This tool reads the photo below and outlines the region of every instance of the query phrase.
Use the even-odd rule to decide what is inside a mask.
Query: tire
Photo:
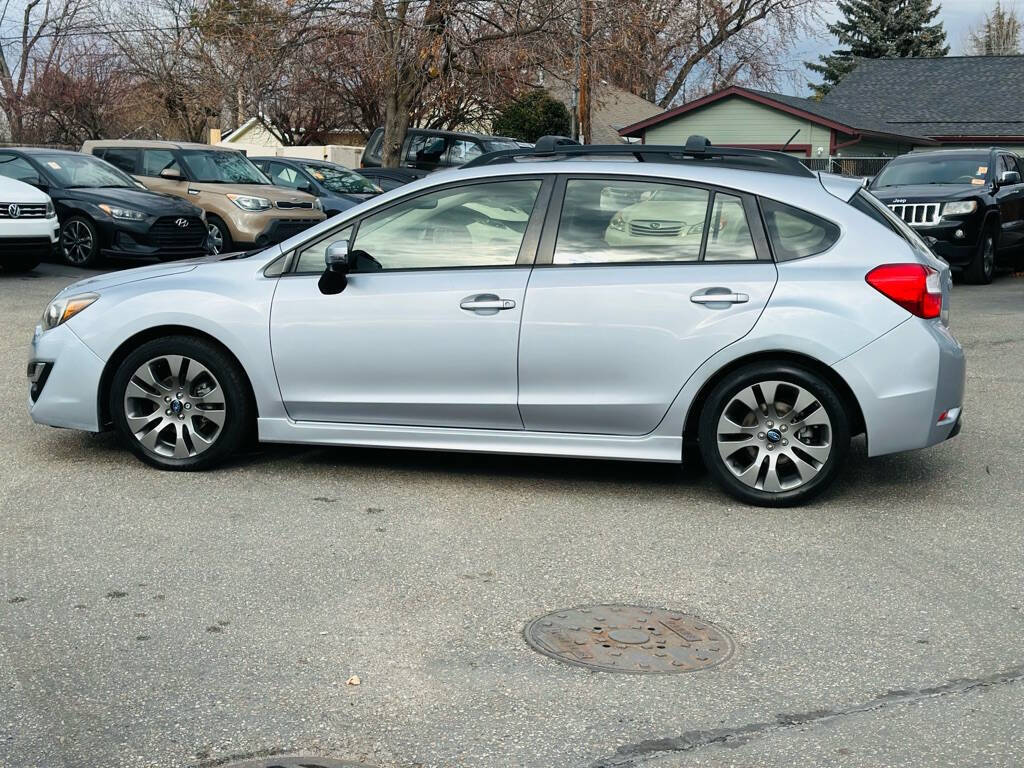
[[[805,503],[822,492],[833,482],[845,463],[850,443],[850,419],[842,399],[830,383],[812,371],[791,364],[766,362],[748,365],[729,373],[713,388],[704,404],[699,421],[699,441],[702,456],[709,472],[721,488],[734,497],[746,503],[759,506],[784,507]],[[802,415],[801,420],[794,425],[793,419]]]
[[[115,429],[124,445],[144,462],[160,469],[185,471],[207,469],[227,459],[246,443],[253,427],[255,411],[243,371],[233,359],[217,345],[207,340],[188,336],[171,336],[146,342],[124,359],[114,374],[109,394],[108,406]]]
[[[996,250],[998,243],[995,228],[989,226],[984,230],[973,258],[969,265],[963,271],[964,282],[971,284],[991,284],[995,271]]]
[[[212,248],[212,253],[228,253],[232,252],[233,244],[229,228],[218,216],[208,215],[207,220],[207,228],[210,236]]]
[[[60,242],[60,252],[63,259],[68,265],[85,268],[91,268],[99,266],[101,262],[99,237],[95,225],[87,218],[83,216],[73,216],[61,225]]]
[[[5,272],[10,273],[21,273],[30,271],[39,265],[41,260],[38,256],[32,255],[21,255],[7,258],[0,263],[0,269]]]

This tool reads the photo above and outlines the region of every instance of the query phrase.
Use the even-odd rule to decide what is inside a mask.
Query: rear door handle
[[[742,293],[698,293],[690,296],[691,302],[701,304],[724,303],[745,303],[749,301],[749,295]]]
[[[482,294],[466,297],[460,303],[460,309],[478,312],[493,313],[497,311],[514,309],[516,305],[515,301],[511,299],[504,299],[492,294]]]

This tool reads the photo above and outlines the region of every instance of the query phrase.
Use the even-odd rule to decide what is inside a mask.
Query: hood
[[[247,195],[266,198],[274,202],[303,202],[312,204],[315,199],[313,195],[290,189],[267,184],[239,184],[196,182],[189,182],[188,187],[206,192],[218,194],[232,194]]]
[[[49,196],[38,188],[22,181],[6,177],[0,177],[0,196],[8,203],[19,203],[36,204],[45,203],[49,200]]]
[[[87,201],[96,205],[103,203],[120,205],[138,210],[149,215],[158,216],[179,216],[184,215],[199,216],[202,210],[183,199],[138,188],[102,187],[100,188],[73,188],[60,190],[60,196],[64,199]]]
[[[57,294],[58,296],[88,292],[98,292],[116,286],[148,279],[192,271],[203,264],[214,263],[232,258],[232,254],[218,254],[209,256],[128,269],[94,276],[72,283]]]
[[[988,185],[954,184],[925,184],[923,185],[889,186],[870,189],[871,193],[878,199],[888,203],[898,198],[904,199],[908,202],[926,202],[956,200],[974,197],[989,191]]]

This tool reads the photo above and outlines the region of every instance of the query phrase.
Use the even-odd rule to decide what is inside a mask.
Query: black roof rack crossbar
[[[637,162],[660,162],[664,163],[703,162],[717,166],[811,178],[815,175],[797,157],[773,151],[714,146],[703,136],[690,136],[684,146],[635,144],[611,145],[581,145],[563,137],[541,137],[533,148],[497,151],[484,154],[464,164],[463,168],[496,165],[534,159],[543,161],[603,157],[632,157]]]

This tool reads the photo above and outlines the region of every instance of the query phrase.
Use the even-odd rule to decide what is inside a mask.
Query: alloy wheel
[[[815,395],[801,386],[786,381],[764,381],[745,387],[731,397],[720,416],[717,427],[717,448],[722,461],[741,482],[753,488],[772,493],[792,490],[808,483],[822,470],[832,452],[832,424],[826,409]]]
[[[143,447],[159,456],[181,459],[197,456],[212,447],[222,432],[227,414],[223,389],[209,369],[194,359],[179,355],[164,355],[151,359],[137,368],[126,386],[123,403],[124,413],[130,431]]]
[[[85,222],[77,220],[72,220],[64,228],[61,239],[63,250],[68,261],[74,264],[84,264],[88,262],[93,252],[94,240],[92,232]]]
[[[218,226],[213,223],[207,223],[210,245],[214,254],[219,254],[222,252],[224,245],[224,239],[223,234]]]
[[[982,266],[984,275],[989,278],[993,275],[995,266],[995,251],[994,240],[990,235],[984,240],[982,259]]]

